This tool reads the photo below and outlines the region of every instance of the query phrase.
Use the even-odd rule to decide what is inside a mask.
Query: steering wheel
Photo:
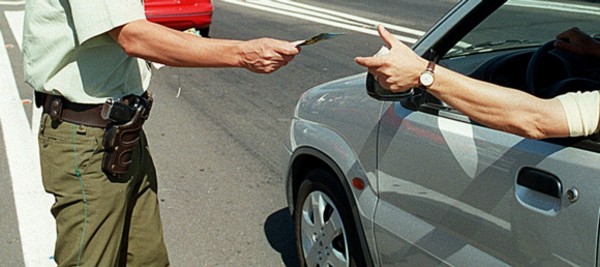
[[[534,95],[538,95],[546,89],[542,84],[542,67],[544,60],[549,58],[549,54],[554,50],[554,40],[552,40],[547,42],[543,45],[537,49],[530,59],[527,67],[526,74],[526,86],[527,92]],[[572,69],[567,61],[562,60],[566,70],[567,78],[572,77]]]
[[[565,78],[558,81],[553,84],[543,84],[544,79],[547,79],[554,74],[546,74],[544,78],[542,66],[549,61],[546,61],[553,51],[557,50],[554,46],[554,40],[551,40],[540,47],[532,56],[528,64],[526,72],[526,86],[527,92],[542,98],[549,98],[569,92],[597,90],[600,89],[600,83],[590,79],[579,77],[575,77],[575,70],[572,64],[565,58],[557,54],[553,54],[555,59],[560,60],[560,65],[563,69]]]

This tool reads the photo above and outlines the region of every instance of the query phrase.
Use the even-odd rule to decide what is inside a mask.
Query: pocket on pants
[[[43,133],[41,132],[39,138],[39,149],[43,183],[46,191],[58,196],[81,195],[82,188],[79,180],[79,176],[88,178],[95,177],[102,179],[103,174],[100,169],[103,150],[99,143],[100,141],[97,136],[89,134],[86,129],[76,125],[63,123],[57,128],[44,129]]]

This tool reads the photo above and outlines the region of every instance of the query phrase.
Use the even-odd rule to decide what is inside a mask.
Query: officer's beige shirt
[[[145,19],[144,8],[141,0],[26,0],[23,44],[25,81],[37,91],[53,94],[60,94],[72,102],[89,104],[102,103],[109,97],[119,97],[131,94],[142,94],[148,87],[151,76],[149,64],[140,59],[128,57],[121,48],[108,34],[109,30],[135,20]]]
[[[570,135],[571,137],[580,136],[587,136],[598,132],[600,125],[600,95],[599,91],[593,91],[587,92],[568,93],[557,97],[561,102],[567,118]]]

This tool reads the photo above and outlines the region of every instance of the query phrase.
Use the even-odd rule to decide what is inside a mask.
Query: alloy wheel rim
[[[308,195],[303,204],[301,222],[301,241],[306,265],[310,267],[317,266],[349,266],[349,255],[346,232],[338,209],[328,196],[324,193],[320,191],[313,191]]]

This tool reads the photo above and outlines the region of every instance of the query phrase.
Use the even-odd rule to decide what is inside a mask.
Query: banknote
[[[331,39],[340,35],[342,35],[345,33],[321,33],[308,39],[302,40],[301,40],[294,42],[296,46],[300,46],[311,45],[321,41]]]

